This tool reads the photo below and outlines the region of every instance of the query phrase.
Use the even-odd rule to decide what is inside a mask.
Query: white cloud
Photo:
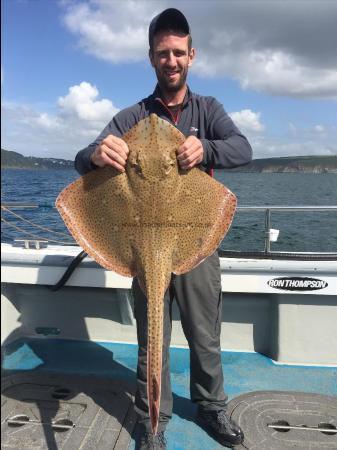
[[[324,126],[324,132],[317,131],[316,127],[310,127],[304,128],[296,127],[292,124],[289,125],[289,134],[280,135],[272,134],[260,134],[250,135],[249,139],[253,148],[254,154],[254,158],[270,157],[291,156],[322,155],[337,155],[337,126]]]
[[[3,102],[2,107],[2,146],[7,149],[16,151],[26,155],[73,159],[78,150],[86,146],[93,141],[110,120],[118,111],[111,101],[100,97],[98,88],[85,80],[77,85],[69,87],[68,92],[56,100],[54,107],[55,113],[37,110],[34,106]],[[254,158],[280,156],[337,154],[337,127],[323,123],[319,123],[306,128],[290,122],[288,133],[281,135],[272,134],[262,122],[260,112],[244,109],[230,114],[233,120],[249,139],[254,151]]]
[[[151,1],[123,1],[89,0],[86,4],[73,2],[65,7],[64,22],[66,26],[78,39],[79,46],[96,57],[114,63],[119,62],[138,61],[146,59],[148,46],[147,38],[148,26],[151,18],[167,7],[177,7],[185,13],[191,25],[193,40],[197,50],[197,58],[192,70],[196,75],[220,77],[227,76],[239,81],[244,89],[251,89],[276,95],[285,95],[297,97],[337,98],[337,48],[334,44],[337,40],[337,29],[335,22],[337,11],[337,2],[325,1],[295,1],[289,2],[284,0],[225,2],[211,1],[207,2],[173,1],[169,3],[163,0]]]
[[[254,112],[249,109],[245,109],[238,112],[233,112],[229,114],[232,119],[239,129],[243,131],[244,133],[249,132],[260,132],[265,129],[264,125],[260,121],[260,112]]]
[[[95,111],[96,102],[100,105],[98,89],[86,82],[70,88],[67,94],[59,101],[57,113],[53,114],[39,111],[30,106],[4,102],[2,106],[3,113],[2,128],[2,144],[3,148],[16,151],[25,155],[74,159],[78,150],[85,147],[92,142],[117,111],[112,102],[104,115],[98,105],[96,114],[85,115],[86,107],[82,108],[83,105],[91,105]],[[282,135],[276,135],[266,129],[260,118],[260,113],[246,109],[230,114],[234,121],[247,137],[252,145],[255,158],[280,156],[337,154],[337,127],[321,123],[314,126],[305,128],[289,123],[289,132]]]
[[[58,104],[61,109],[61,114],[73,116],[85,121],[94,121],[106,123],[108,119],[112,117],[118,110],[113,106],[111,101],[106,99],[96,100],[99,94],[99,93],[96,87],[87,82],[83,81],[78,85],[70,87],[67,96],[58,98]]]
[[[7,149],[16,151],[26,155],[73,159],[78,150],[86,146],[94,140],[111,119],[119,110],[107,99],[98,100],[99,93],[96,87],[87,82],[83,81],[79,85],[71,86],[65,96],[59,98],[57,102],[57,112],[53,114],[37,111],[33,106],[2,102],[2,146]]]
[[[41,113],[34,119],[35,123],[43,128],[48,129],[55,129],[60,128],[61,124],[60,124],[58,119],[49,115],[46,113]]]
[[[327,69],[315,67],[304,67],[298,62],[294,56],[280,51],[273,52],[267,49],[266,50],[237,53],[232,55],[225,55],[219,58],[215,62],[211,61],[212,55],[206,57],[206,52],[200,60],[196,62],[196,66],[204,76],[211,76],[228,75],[239,81],[243,89],[251,89],[276,95],[286,95],[296,97],[315,97],[319,98],[330,97],[337,98],[337,68],[333,69]]]
[[[123,61],[138,61],[144,59],[146,54],[147,38],[147,29],[153,7],[144,2],[127,1],[125,2],[108,2],[104,0],[91,1],[87,4],[75,4],[70,6],[64,17],[64,23],[68,29],[79,37],[79,44],[86,52],[95,56],[100,59],[106,60],[115,63]]]
[[[230,116],[239,129],[245,134],[252,146],[254,158],[260,158],[290,156],[323,155],[337,155],[337,126],[325,125],[320,124],[310,127],[298,126],[291,122],[288,123],[288,132],[278,134],[271,130],[267,129],[265,125],[261,122],[261,113],[247,109],[241,111],[229,113]]]

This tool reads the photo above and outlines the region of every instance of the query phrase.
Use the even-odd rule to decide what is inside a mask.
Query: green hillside
[[[302,156],[255,159],[247,165],[232,169],[225,169],[230,171],[243,172],[295,172],[322,173],[337,173],[337,155],[330,155],[326,156]],[[1,149],[1,168],[15,168],[38,169],[73,169],[74,165],[73,161],[55,158],[39,158],[30,156],[28,157],[16,152]]]
[[[272,173],[285,172],[297,172],[320,173],[337,173],[337,155],[329,155],[325,156],[305,156],[283,157],[256,159],[247,165],[232,169],[228,169],[228,170],[240,172],[268,172]]]
[[[1,168],[9,168],[40,169],[73,169],[74,165],[73,161],[62,159],[54,158],[50,158],[26,157],[19,153],[2,149],[1,150]]]

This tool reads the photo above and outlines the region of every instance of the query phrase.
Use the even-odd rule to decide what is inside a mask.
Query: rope
[[[42,229],[40,230],[46,231],[51,233],[60,235],[64,236],[69,237],[69,235],[65,233],[61,232],[58,232],[39,225],[29,220],[10,210],[3,206],[1,206],[1,209],[13,215],[23,221],[32,225],[37,228]]]
[[[64,244],[66,245],[70,244],[74,245],[76,243],[73,241],[67,241],[65,242],[47,238],[43,237],[42,238],[39,236],[29,232],[9,222],[2,218],[1,217],[1,221],[5,223],[7,225],[14,228],[18,231],[23,233],[34,238],[35,239],[46,242],[55,242],[60,244]]]

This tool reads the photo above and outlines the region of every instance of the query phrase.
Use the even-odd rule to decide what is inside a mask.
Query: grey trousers
[[[162,375],[162,386],[160,408],[159,431],[163,431],[172,415],[172,409],[173,403],[170,378],[169,359],[169,348],[171,336],[172,306],[173,297],[176,299],[180,311],[182,327],[190,348],[190,390],[191,400],[204,408],[215,410],[225,408],[227,398],[223,386],[223,376],[221,362],[220,337],[221,325],[221,310],[222,306],[221,293],[220,262],[216,252],[187,274],[173,277],[164,298],[163,364]],[[138,416],[138,423],[150,431],[150,422],[148,410],[147,393],[147,301],[135,278],[132,287],[135,303],[135,314],[137,325],[138,347],[137,388],[135,403],[135,409]]]

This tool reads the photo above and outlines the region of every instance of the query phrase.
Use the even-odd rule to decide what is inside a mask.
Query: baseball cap
[[[154,36],[158,31],[167,29],[171,29],[181,31],[186,34],[190,34],[190,28],[187,20],[183,13],[177,9],[173,8],[168,8],[153,18],[150,24],[149,29],[149,40],[150,48]]]

